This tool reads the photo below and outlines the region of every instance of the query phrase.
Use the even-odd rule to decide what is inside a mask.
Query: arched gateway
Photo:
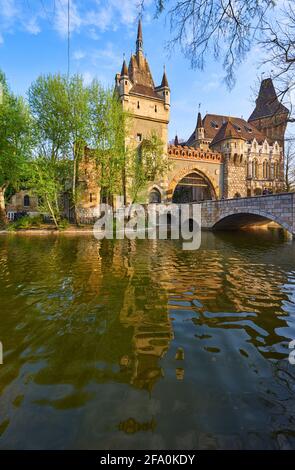
[[[174,177],[169,186],[169,194],[171,199],[173,203],[184,203],[199,202],[209,200],[216,199],[216,193],[212,183],[208,177],[203,173],[196,169],[185,173],[178,174],[178,178]]]

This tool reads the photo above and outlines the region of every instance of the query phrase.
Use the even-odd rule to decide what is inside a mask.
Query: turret
[[[203,127],[201,114],[202,113],[198,112],[197,124],[195,132],[195,139],[196,141],[200,141],[204,139],[204,127]]]
[[[165,109],[169,109],[170,107],[170,90],[166,74],[165,66],[164,65],[164,70],[162,78],[161,85],[156,88],[157,92],[162,96],[163,96],[165,105]]]
[[[119,92],[120,96],[124,99],[126,99],[126,95],[128,95],[132,84],[129,77],[128,70],[126,62],[124,57],[122,66],[121,73],[119,76]]]

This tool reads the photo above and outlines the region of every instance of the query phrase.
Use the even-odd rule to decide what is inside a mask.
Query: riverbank
[[[41,228],[18,229],[14,230],[0,230],[0,234],[10,234],[14,235],[19,234],[38,235],[42,235],[42,234],[46,235],[50,234],[54,235],[63,234],[80,234],[84,233],[89,234],[93,232],[93,226],[88,226],[78,227],[73,225],[68,227],[64,229],[57,229],[52,226],[45,226]]]

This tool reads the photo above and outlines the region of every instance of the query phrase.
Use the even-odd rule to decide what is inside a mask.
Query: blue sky
[[[165,47],[165,42],[169,37],[169,26],[165,21],[165,15],[155,20],[152,0],[147,0],[143,20],[144,51],[147,55],[155,83],[160,84],[165,63],[171,94],[171,116],[169,130],[170,139],[177,133],[180,138],[188,138],[194,127],[200,102],[202,115],[207,112],[220,114],[242,116],[247,119],[253,108],[253,90],[263,70],[259,67],[260,50],[254,49],[245,62],[237,71],[237,83],[231,93],[223,82],[223,72],[219,64],[209,56],[204,71],[192,70],[189,61],[183,57],[180,51],[176,50],[169,56]],[[0,0],[0,66],[5,73],[12,89],[16,93],[25,95],[30,83],[42,74],[67,71],[67,0]],[[71,22],[70,65],[71,73],[80,72],[87,83],[95,76],[105,85],[112,86],[116,72],[120,71],[124,52],[128,60],[135,47],[138,12],[137,8],[138,0],[71,0]]]

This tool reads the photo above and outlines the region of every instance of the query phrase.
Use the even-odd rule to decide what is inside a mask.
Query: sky
[[[164,15],[155,19],[153,0],[147,0],[142,20],[144,48],[156,86],[160,84],[165,64],[171,95],[171,111],[169,129],[169,139],[173,139],[177,132],[179,139],[187,139],[195,128],[199,104],[202,114],[213,113],[248,118],[254,107],[254,92],[258,79],[267,77],[267,72],[259,66],[261,52],[255,47],[237,71],[237,81],[233,90],[229,91],[224,83],[221,65],[208,55],[204,70],[192,70],[189,62],[177,48],[170,55],[166,47],[166,43],[170,36],[169,24]],[[67,21],[67,0],[0,0],[0,67],[5,73],[11,88],[15,93],[25,96],[30,85],[40,74],[61,72],[66,73],[68,68]],[[85,83],[89,83],[95,76],[104,86],[113,86],[115,74],[121,70],[124,53],[129,61],[130,54],[135,48],[138,14],[138,0],[71,0],[70,17],[70,72],[83,74]]]

